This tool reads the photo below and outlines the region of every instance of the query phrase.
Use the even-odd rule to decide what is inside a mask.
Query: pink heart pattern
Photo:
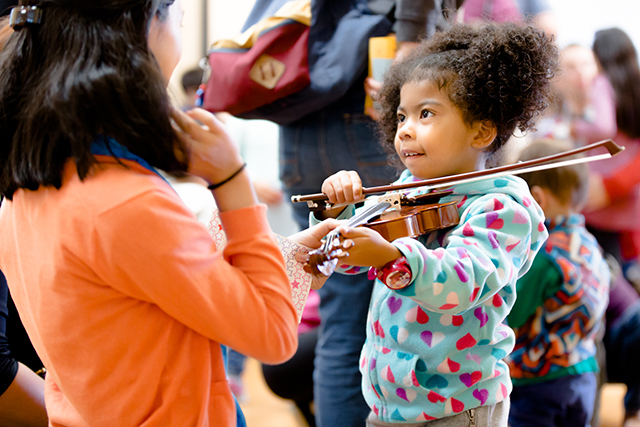
[[[391,296],[391,297],[387,299],[387,304],[389,308],[391,314],[394,314],[399,311],[402,305],[402,300],[393,296]]]
[[[487,389],[475,389],[472,393],[474,397],[480,401],[480,406],[484,405],[488,398],[489,394],[489,393]]]
[[[367,342],[361,361],[365,384],[363,389],[376,404],[371,409],[382,416],[409,422],[422,422],[462,412],[467,408],[492,404],[508,395],[508,387],[499,381],[509,375],[502,365],[487,370],[482,356],[493,349],[508,351],[505,347],[496,313],[504,314],[505,305],[512,302],[512,295],[499,291],[507,285],[513,290],[522,265],[530,263],[546,231],[537,205],[532,201],[506,191],[488,197],[474,192],[460,202],[462,223],[458,227],[433,233],[428,238],[408,239],[394,243],[418,270],[413,272],[415,286],[399,291],[388,290],[378,282],[375,287],[370,316]],[[416,388],[427,389],[427,394],[416,393]],[[498,187],[504,187],[509,180],[504,178]],[[482,205],[472,204],[482,196]],[[381,401],[389,402],[382,409]],[[533,235],[527,235],[533,226]],[[423,354],[434,355],[426,359]]]
[[[485,326],[485,325],[488,321],[488,315],[484,310],[482,307],[477,307],[474,311],[474,315],[480,322],[480,326],[481,328]]]

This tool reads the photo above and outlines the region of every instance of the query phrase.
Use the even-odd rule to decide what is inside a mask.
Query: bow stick
[[[601,160],[613,157],[623,151],[625,147],[617,145],[614,141],[609,139],[553,155],[509,165],[478,171],[402,184],[363,188],[364,195],[374,194],[413,188],[424,187],[429,190],[482,180],[489,178],[495,178],[509,175],[520,174]],[[330,209],[334,207],[328,200],[327,196],[321,192],[316,194],[291,196],[291,201],[295,203],[306,202],[310,210],[315,211]],[[549,163],[564,158],[583,153],[603,146],[608,153]],[[319,202],[325,202],[321,206]]]

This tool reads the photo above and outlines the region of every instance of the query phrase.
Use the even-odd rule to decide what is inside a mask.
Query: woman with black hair
[[[629,36],[617,27],[596,32],[593,50],[600,68],[610,83],[614,94],[617,131],[615,138],[616,142],[627,147],[626,155],[614,162],[594,163],[591,167],[595,174],[591,177],[590,196],[586,217],[588,225],[602,231],[602,238],[598,237],[605,250],[615,255],[621,263],[633,262],[640,254],[640,172],[640,70],[636,50]]]
[[[4,272],[27,332],[47,369],[45,396],[51,426],[244,426],[242,414],[229,389],[224,370],[225,345],[267,363],[280,363],[291,357],[297,346],[297,318],[281,256],[267,223],[264,206],[258,204],[240,155],[216,118],[200,109],[183,114],[171,108],[165,86],[180,57],[182,10],[178,0],[23,0],[11,13],[13,32],[0,56],[0,193],[6,198],[0,210],[0,268]],[[198,222],[157,170],[188,172],[207,180],[214,195],[229,243],[220,252],[206,228]],[[334,223],[297,235],[296,241],[315,248]]]

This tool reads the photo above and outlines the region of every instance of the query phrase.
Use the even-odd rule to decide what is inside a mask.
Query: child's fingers
[[[356,171],[340,171],[325,181],[325,185],[323,185],[323,192],[328,196],[331,203],[349,203],[363,199],[362,183]]]
[[[345,193],[347,197],[349,197],[351,201],[356,201],[360,200],[364,198],[363,193],[363,189],[361,180],[357,172],[353,171],[347,171],[348,179],[345,180],[350,184],[346,187],[349,191]]]
[[[378,232],[367,227],[350,227],[344,228],[344,227],[339,229],[340,234],[346,239],[368,238],[379,234]]]

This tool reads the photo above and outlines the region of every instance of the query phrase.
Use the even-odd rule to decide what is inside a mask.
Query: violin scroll
[[[309,252],[309,260],[308,262],[314,276],[319,277],[329,277],[335,269],[340,258],[348,256],[348,253],[344,251],[343,242],[341,238],[337,235],[331,238],[331,242],[326,247],[324,246],[318,249]]]

